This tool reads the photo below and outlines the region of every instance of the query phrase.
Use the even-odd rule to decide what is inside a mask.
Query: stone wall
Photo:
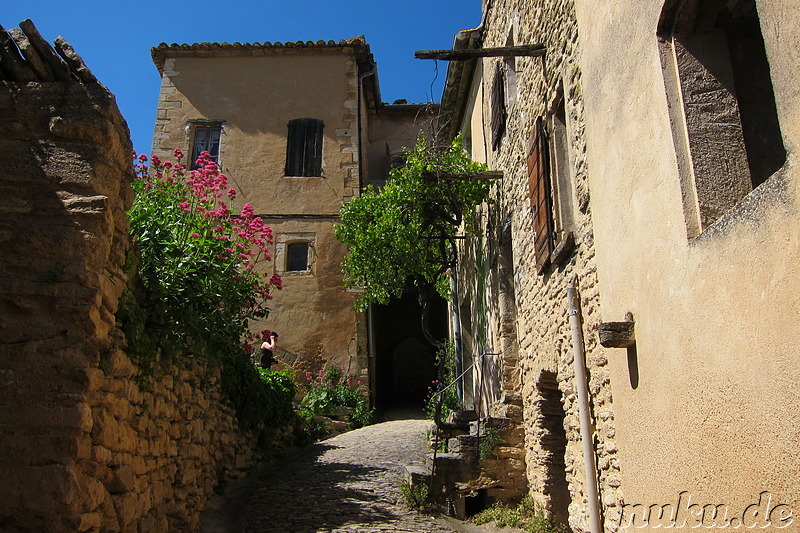
[[[193,531],[197,526],[200,512],[213,487],[254,462],[255,435],[240,432],[233,412],[224,405],[213,371],[172,369],[144,380],[124,352],[125,341],[114,320],[118,302],[129,280],[123,267],[130,252],[126,211],[132,200],[131,146],[128,129],[111,94],[92,75],[67,43],[56,40],[57,55],[29,22],[20,24],[23,30],[0,31],[0,139],[4,148],[0,163],[0,407],[0,529],[4,531]]]
[[[504,171],[504,180],[495,188],[494,221],[510,220],[514,290],[517,316],[515,338],[519,345],[520,390],[523,396],[527,477],[531,494],[553,515],[579,532],[588,529],[587,503],[566,288],[574,285],[579,291],[589,383],[602,512],[606,532],[615,530],[621,504],[618,458],[616,452],[613,409],[605,355],[597,340],[599,301],[587,176],[591,161],[587,162],[581,78],[577,54],[577,26],[571,0],[497,0],[484,3],[483,48],[544,43],[548,52],[542,57],[516,57],[512,64],[503,58],[488,58],[479,63],[473,90],[487,135],[491,121],[491,91],[496,69],[506,69],[505,77],[514,76],[516,88],[506,87],[508,116],[505,133],[498,149],[472,146],[472,153],[487,154],[490,169]],[[575,247],[542,273],[537,273],[534,246],[534,227],[525,157],[538,117],[546,117],[555,111],[562,94],[566,118],[569,181],[572,203],[569,228],[575,240]],[[487,241],[499,241],[499,227],[487,227]],[[494,345],[501,346],[503,333]],[[505,329],[498,325],[494,328],[498,333]]]

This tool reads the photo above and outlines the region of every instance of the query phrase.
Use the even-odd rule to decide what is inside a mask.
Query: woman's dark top
[[[259,366],[263,368],[270,368],[275,361],[273,357],[273,351],[265,348],[260,348],[260,357]]]

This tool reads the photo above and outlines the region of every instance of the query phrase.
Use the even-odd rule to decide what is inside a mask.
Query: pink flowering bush
[[[140,307],[130,306],[127,311],[126,332],[136,351],[174,357],[186,356],[217,360],[244,353],[249,320],[267,317],[272,290],[281,288],[280,276],[258,273],[257,264],[271,259],[268,248],[273,241],[272,231],[254,212],[252,205],[245,203],[237,214],[233,206],[237,191],[229,186],[228,179],[205,151],[197,160],[197,170],[188,171],[184,163],[184,154],[177,148],[174,152],[175,161],[163,161],[154,154],[148,163],[148,156],[140,155],[133,161],[137,176],[133,184],[136,196],[129,214],[132,235],[140,254],[138,269],[139,285],[136,301]]]

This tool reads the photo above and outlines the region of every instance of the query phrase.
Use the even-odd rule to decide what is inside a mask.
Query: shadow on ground
[[[224,496],[218,497],[203,514],[203,533],[222,533],[291,531],[298,533],[334,529],[351,524],[388,524],[399,517],[391,509],[397,502],[380,489],[392,469],[351,463],[329,462],[320,459],[327,452],[341,447],[319,442],[292,456],[274,460],[251,473],[244,481],[229,487]]]

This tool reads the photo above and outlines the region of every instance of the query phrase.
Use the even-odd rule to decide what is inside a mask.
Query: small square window
[[[309,242],[296,242],[287,245],[286,256],[286,271],[304,271],[308,270]]]
[[[219,155],[222,126],[219,123],[211,125],[196,125],[193,131],[191,169],[197,169],[196,162],[202,152],[205,151],[209,153],[211,158],[214,162],[219,163]]]

